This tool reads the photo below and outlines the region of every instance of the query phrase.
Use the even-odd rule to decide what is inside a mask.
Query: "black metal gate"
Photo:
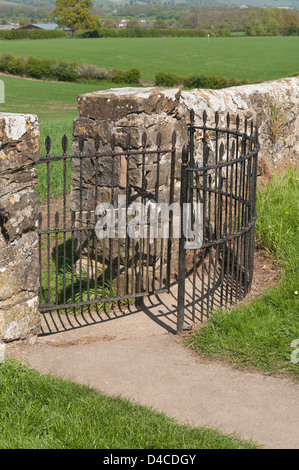
[[[162,146],[162,135],[158,132],[155,144],[147,145],[147,134],[142,134],[142,147],[138,150],[132,149],[130,133],[124,151],[116,151],[115,136],[111,137],[111,146],[108,152],[100,150],[100,135],[95,135],[92,148],[88,139],[88,152],[83,151],[88,137],[81,135],[78,141],[78,153],[67,154],[68,142],[65,135],[62,140],[62,156],[50,156],[51,138],[46,139],[46,155],[38,161],[39,184],[43,184],[43,200],[40,204],[38,220],[38,243],[40,272],[39,307],[41,313],[74,314],[88,311],[109,313],[113,309],[129,305],[146,295],[157,293],[169,288],[170,280],[172,219],[171,213],[168,222],[169,238],[162,237],[158,208],[160,201],[172,205],[174,194],[174,173],[176,153],[176,136],[175,131],[169,140],[171,144],[166,148]],[[128,229],[134,229],[134,208],[142,212],[138,220],[139,236],[131,237]],[[167,188],[161,191],[161,173],[166,161],[169,166],[167,170]],[[85,180],[87,168],[92,172],[90,181]],[[157,233],[152,238],[153,223]]]
[[[203,113],[203,125],[194,125],[194,112],[190,111],[189,144],[184,147],[182,157],[181,190],[181,212],[186,216],[181,218],[181,231],[179,259],[178,316],[178,332],[185,328],[184,321],[190,325],[204,320],[213,310],[229,306],[246,295],[252,283],[254,255],[254,233],[256,217],[256,192],[258,144],[258,132],[252,121],[245,119],[243,131],[241,130],[239,116],[233,117],[235,122],[232,129],[231,117],[228,113],[221,128],[219,115],[216,111],[214,125],[207,125],[207,112]],[[183,220],[189,215],[189,223]]]
[[[67,155],[67,137],[62,138],[62,156],[50,156],[51,140],[46,138],[46,156],[39,160],[39,184],[44,184],[43,199],[38,219],[38,235],[40,278],[40,312],[61,314],[67,320],[70,313],[75,319],[78,312],[84,320],[84,312],[107,313],[138,303],[143,297],[169,290],[171,286],[171,272],[178,264],[177,279],[177,331],[182,331],[187,323],[189,327],[204,320],[213,310],[229,306],[245,296],[252,284],[254,255],[254,234],[256,215],[257,158],[259,149],[257,128],[246,119],[241,130],[239,116],[226,115],[224,126],[216,112],[214,125],[207,125],[207,112],[203,112],[203,125],[194,125],[194,111],[190,111],[189,144],[183,147],[180,179],[176,171],[176,135],[174,131],[169,146],[162,145],[162,135],[158,133],[155,145],[147,143],[147,135],[143,132],[141,148],[132,148],[130,133],[122,151],[116,151],[115,136],[111,137],[109,151],[100,149],[101,138],[96,134],[91,145],[90,139],[83,135],[78,138],[76,152]],[[159,211],[160,203],[170,206],[177,204],[179,208],[179,220],[174,218],[173,210],[169,210],[163,217]],[[134,232],[136,211],[139,212],[138,224],[139,233]],[[58,330],[54,319],[48,331]],[[179,237],[174,236],[174,230],[179,227]],[[180,180],[180,196],[176,191]],[[58,192],[58,179],[62,188]]]

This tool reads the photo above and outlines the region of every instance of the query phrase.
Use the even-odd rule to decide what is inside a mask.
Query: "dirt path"
[[[8,353],[17,359],[26,359],[32,367],[43,373],[47,373],[70,379],[81,384],[87,384],[111,396],[120,395],[136,402],[166,413],[178,421],[195,426],[216,427],[226,433],[236,432],[241,438],[253,440],[266,448],[299,448],[298,430],[299,426],[299,386],[287,379],[268,376],[261,373],[236,370],[229,366],[204,360],[182,346],[180,338],[174,334],[175,328],[176,302],[167,294],[156,297],[149,298],[142,311],[122,314],[116,319],[108,317],[102,321],[92,325],[65,330],[53,335],[40,336],[35,343],[19,343],[8,345]],[[53,317],[47,321],[60,321]]]

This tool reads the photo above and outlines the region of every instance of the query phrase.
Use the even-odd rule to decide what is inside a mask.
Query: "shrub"
[[[186,77],[184,83],[187,88],[201,88],[216,89],[223,88],[227,86],[227,80],[225,77],[221,76],[217,76],[215,75],[211,76],[197,75],[195,74],[188,77]]]
[[[6,69],[8,73],[13,75],[17,75],[21,76],[25,74],[25,69],[26,59],[25,59],[21,57],[13,57],[8,61]]]
[[[11,54],[2,54],[0,58],[0,71],[3,72],[7,72],[7,66],[10,61],[14,58]]]
[[[115,83],[124,83],[124,72],[120,70],[114,70],[112,80]]]
[[[188,88],[205,88],[206,82],[206,77],[202,75],[198,75],[194,74],[185,78],[184,83],[184,85]]]
[[[55,65],[55,61],[53,60],[47,59],[41,60],[31,56],[27,59],[24,71],[24,72],[26,76],[38,79],[47,78],[54,78],[53,68]]]
[[[176,75],[172,73],[158,72],[155,77],[155,84],[158,86],[173,87],[179,85],[184,84],[184,78]]]
[[[90,64],[80,64],[75,67],[75,72],[77,76],[78,79],[93,80],[108,80],[112,79],[112,72],[110,72],[106,70]]]
[[[119,83],[136,84],[139,82],[140,76],[140,72],[138,68],[132,68],[126,71],[116,70],[113,73],[112,81],[115,83]]]
[[[100,31],[97,29],[95,30],[87,31],[81,32],[83,33],[78,34],[78,37],[83,38],[96,38],[103,37],[100,35]]]
[[[54,77],[58,80],[61,81],[72,82],[76,81],[77,77],[77,75],[75,69],[78,65],[75,63],[59,62],[52,65],[52,69],[54,73]]]
[[[250,81],[246,79],[240,80],[233,78],[229,79],[227,79],[227,85],[228,87],[239,86],[243,85],[250,84]]]
[[[113,28],[100,28],[98,31],[99,37],[119,37],[119,31]]]
[[[125,83],[131,84],[135,84],[139,82],[140,76],[140,72],[138,68],[131,68],[125,72]]]
[[[225,28],[221,28],[218,32],[218,36],[221,37],[230,37],[231,35],[231,31],[229,29]]]
[[[215,89],[224,88],[228,86],[227,84],[227,80],[224,76],[218,75],[220,76],[213,75],[212,76],[206,77],[206,86],[205,88]]]

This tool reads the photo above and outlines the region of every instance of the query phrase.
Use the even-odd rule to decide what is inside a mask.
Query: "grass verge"
[[[193,428],[177,424],[165,415],[144,407],[135,405],[125,399],[107,397],[92,389],[50,376],[44,376],[8,358],[4,363],[0,364],[0,449],[172,449],[234,449],[255,448],[254,443],[241,440],[236,435],[224,435],[215,430],[203,428]]]
[[[281,280],[278,286],[270,289],[261,297],[256,299],[249,305],[239,305],[230,312],[223,310],[214,312],[209,323],[197,330],[187,340],[188,345],[203,356],[228,362],[240,367],[252,367],[272,374],[277,373],[287,374],[298,380],[299,376],[299,363],[290,360],[294,350],[291,346],[292,341],[299,338],[299,271],[298,267],[299,251],[298,229],[299,199],[299,171],[292,169],[281,176],[275,175],[269,185],[258,188],[257,200],[258,220],[256,226],[256,242],[263,247],[281,269]]]

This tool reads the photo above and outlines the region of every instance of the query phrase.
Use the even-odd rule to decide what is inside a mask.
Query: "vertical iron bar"
[[[170,286],[171,268],[172,254],[173,232],[173,210],[171,210],[169,216],[169,230],[168,237],[167,260],[167,286],[168,294],[170,291]],[[169,206],[171,207],[174,201],[174,186],[175,172],[176,150],[176,132],[174,131],[172,135],[172,145],[171,160],[170,179],[169,202]]]
[[[115,174],[114,176],[115,170],[115,138],[114,133],[111,138],[111,157],[112,161],[111,168],[112,173],[111,176],[111,205],[113,208],[113,212],[115,209],[114,191],[115,183]],[[110,233],[108,233],[109,239],[109,287],[110,297],[112,297],[112,290],[113,270],[113,257],[114,241]],[[119,273],[117,273],[117,276],[119,276]]]
[[[208,242],[212,242],[212,230],[210,220],[211,222],[211,186],[212,182],[211,175],[210,173],[208,176],[209,187],[208,188]],[[210,281],[211,275],[210,277],[211,270],[211,266],[212,256],[211,258],[212,252],[212,247],[211,245],[208,249],[209,260],[208,269],[208,273],[207,294],[207,312],[209,312],[210,291]]]
[[[99,171],[98,167],[98,163],[99,155],[98,157],[99,142],[99,138],[98,133],[95,137],[95,149],[96,153],[95,162],[95,211],[94,220],[95,228],[98,220],[98,216],[96,213],[96,207],[99,202],[98,199],[98,175]],[[93,238],[94,240],[94,296],[95,300],[98,299],[98,239],[96,234],[95,233]]]
[[[79,221],[76,223],[79,223],[79,227],[82,227],[83,223],[82,218],[83,210],[82,201],[83,197],[82,192],[82,182],[83,178],[82,171],[82,154],[80,151],[79,166],[79,179],[80,183],[79,200]],[[82,234],[80,229],[79,234],[79,297],[81,303],[82,301]],[[82,312],[82,307],[81,310]]]
[[[130,204],[131,189],[130,186],[130,177],[129,173],[130,163],[130,146],[131,138],[130,134],[128,134],[127,147],[127,152],[126,159],[127,163],[126,168],[126,227],[125,250],[125,255],[124,253],[125,259],[125,290],[124,295],[128,295],[128,266],[130,246],[130,241],[127,228],[128,226],[128,208]]]
[[[140,238],[139,248],[140,252],[139,257],[139,273],[138,278],[139,282],[138,286],[138,290],[140,293],[145,290],[144,275],[144,267],[145,245],[145,236],[146,224],[145,201],[146,186],[145,169],[145,164],[147,136],[146,132],[143,132],[142,137],[142,148],[141,171],[141,212],[142,230]]]
[[[157,260],[157,238],[159,230],[158,217],[158,206],[159,190],[160,168],[160,152],[161,140],[161,136],[160,132],[158,132],[156,146],[157,144],[157,166],[156,173],[155,196],[155,218],[154,243],[154,247],[153,268],[152,291],[156,290],[155,289],[156,268]],[[160,262],[161,264],[161,259]]]
[[[181,229],[179,241],[179,261],[178,284],[178,304],[177,327],[177,332],[180,333],[183,331],[184,318],[185,296],[185,289],[186,267],[186,257],[184,225],[184,206],[188,199],[188,171],[187,173],[188,164],[189,150],[187,145],[184,145],[182,153],[181,178],[181,187],[180,204],[181,212],[180,229]]]
[[[87,232],[87,268],[86,266],[87,271],[86,276],[87,274],[87,281],[86,279],[87,285],[87,301],[91,300],[90,299],[90,227],[91,213],[89,209],[87,212],[86,218]]]
[[[202,212],[203,228],[202,226],[203,234],[202,238],[204,245],[206,241],[206,226],[207,220],[206,213],[207,191],[207,169],[209,153],[206,138],[206,115],[204,113],[203,137],[203,185]],[[202,267],[202,275],[201,298],[201,320],[203,317],[204,308],[205,286],[205,273],[204,275],[205,267],[205,262],[206,248],[202,248],[202,261],[201,259]]]
[[[229,167],[227,164],[226,168],[225,195],[225,214],[224,237],[227,241],[229,221],[228,218],[228,190],[229,184],[228,186],[229,174]],[[229,270],[229,254],[230,247],[229,243],[230,242],[226,241],[225,246],[226,250],[225,257],[225,271],[226,269],[225,280],[226,285],[225,288],[225,306],[227,306],[228,288],[229,282],[229,278],[228,274]],[[231,114],[227,113],[226,146],[226,162],[229,162],[230,152],[230,115]]]
[[[66,225],[66,159],[67,143],[67,139],[65,135],[64,134],[63,149],[63,226],[64,230],[63,235],[63,301],[65,305],[66,303],[66,231],[65,233]]]
[[[42,298],[42,236],[41,232],[42,228],[42,215],[40,212],[38,215],[38,245],[39,265],[39,301],[40,305],[43,303]]]
[[[249,217],[250,195],[250,189],[251,167],[251,163],[252,157],[250,157],[247,162],[246,180],[245,201],[245,218],[244,222],[245,228],[249,223]],[[250,249],[250,232],[245,234],[245,242],[244,255],[245,259],[244,268],[244,292],[246,296],[248,289],[248,281],[249,277],[248,272],[248,265]],[[250,150],[252,152],[252,144]]]
[[[59,299],[58,297],[59,287],[58,281],[59,253],[58,237],[59,223],[59,216],[58,212],[56,212],[55,217],[55,253],[55,277],[56,285],[56,305],[60,304],[59,303]]]
[[[220,238],[222,239],[221,244],[222,257],[221,264],[221,285],[220,302],[220,306],[222,309],[223,304],[224,278],[225,263],[226,251],[226,238],[224,234],[223,236],[223,232],[226,230],[225,223],[222,228],[222,206],[223,186],[223,178],[222,176],[220,180],[221,198],[221,207],[220,205],[221,213],[220,211],[221,217],[221,226],[220,224],[221,230],[221,234]]]
[[[233,188],[234,162],[235,150],[236,146],[235,145],[235,141],[233,140],[231,152],[230,165],[230,174],[229,195],[230,199],[229,204],[229,219],[228,234],[230,235],[232,234],[232,230],[233,220],[232,222],[233,214]],[[233,287],[232,282],[232,277],[230,278],[231,269],[230,268],[232,263],[231,258],[231,254],[233,257],[232,248],[232,241],[230,240],[228,245],[228,254],[227,277],[227,301],[228,299],[228,293],[230,298],[229,303],[231,303],[232,299],[232,291]],[[237,115],[237,130],[239,123],[239,118]],[[230,286],[230,294],[229,292],[229,284]]]
[[[71,300],[72,298],[71,302],[74,303],[74,270],[76,269],[75,266],[74,257],[75,245],[74,238],[75,218],[75,211],[72,211],[71,214]]]
[[[236,295],[238,300],[240,297],[240,290],[239,288],[240,284],[240,274],[241,274],[240,270],[242,269],[241,262],[242,239],[241,235],[237,237],[237,249],[236,272]],[[239,184],[238,191],[238,208],[237,227],[237,231],[240,231],[241,225],[241,215],[242,199],[241,201],[242,195],[243,173],[243,160],[240,164],[240,176],[238,186]],[[244,133],[242,140],[242,151],[241,155],[245,157],[246,151],[246,136]]]
[[[48,160],[47,165],[47,229],[50,230],[50,163]],[[48,279],[47,277],[48,291],[48,304],[50,304],[50,235],[48,232],[47,237],[47,273]]]

